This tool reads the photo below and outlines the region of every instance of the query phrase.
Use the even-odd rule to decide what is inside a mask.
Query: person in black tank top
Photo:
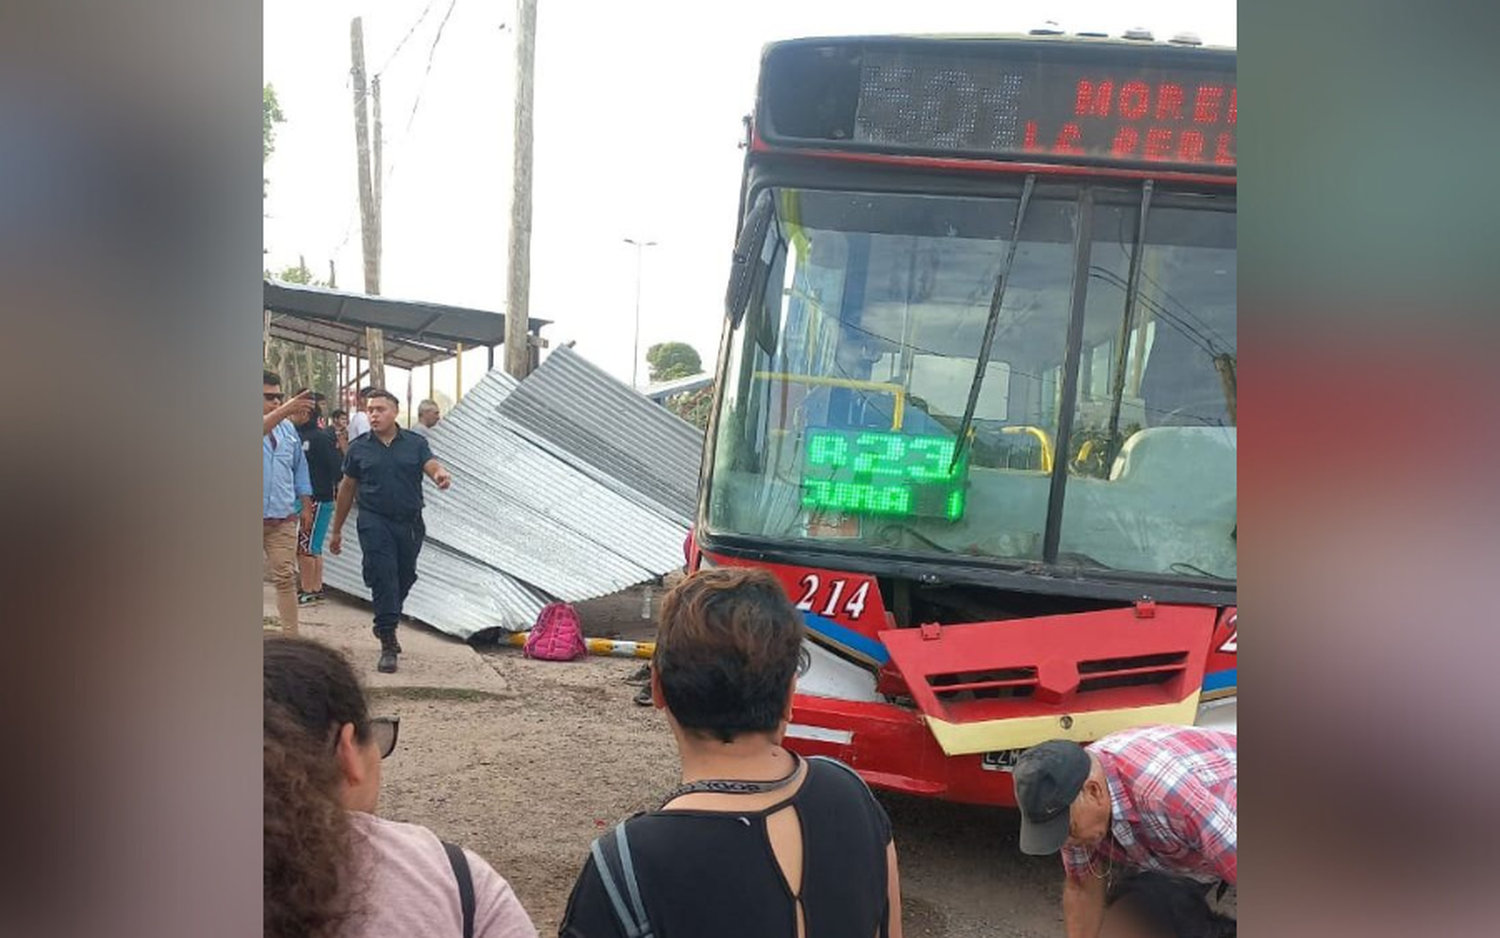
[[[561,938],[640,938],[646,923],[651,938],[901,938],[899,886],[890,821],[857,773],[830,758],[802,759],[783,748],[804,624],[775,578],[763,571],[719,568],[698,572],[669,593],[663,603],[650,685],[656,706],[664,710],[678,744],[685,784],[665,797],[662,807],[623,821],[624,850],[617,830],[600,838],[578,877],[559,931]]]

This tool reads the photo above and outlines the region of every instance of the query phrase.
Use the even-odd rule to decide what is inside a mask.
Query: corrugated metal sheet
[[[486,630],[522,631],[529,628],[550,598],[483,563],[458,554],[429,538],[419,556],[418,577],[403,607],[406,615],[430,624],[447,633],[466,639]],[[346,527],[342,555],[325,554],[325,583],[367,601],[371,598],[361,576],[361,556],[355,525],[356,509]]]
[[[685,527],[692,523],[704,437],[697,429],[594,366],[571,349],[559,348],[502,403],[501,410],[525,436],[617,491],[650,499],[655,507]]]
[[[463,638],[490,628],[527,629],[543,604],[553,598],[575,602],[607,595],[680,567],[682,544],[692,511],[702,437],[697,430],[602,372],[568,349],[556,350],[539,370],[519,384],[501,370],[492,370],[429,434],[434,453],[450,470],[454,481],[447,493],[425,485],[427,541],[418,563],[418,581],[406,603],[406,613]],[[368,599],[360,574],[354,524],[348,523],[343,557],[327,559],[325,576],[332,586]]]

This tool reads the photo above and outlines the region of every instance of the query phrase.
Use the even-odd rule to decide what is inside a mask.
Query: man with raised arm
[[[337,498],[329,548],[334,555],[342,553],[342,527],[357,496],[358,502],[357,530],[362,556],[363,579],[371,591],[374,610],[374,633],[382,645],[377,670],[387,673],[395,672],[401,648],[395,636],[404,601],[417,578],[416,561],[424,539],[422,477],[425,473],[442,491],[450,486],[450,474],[433,456],[426,438],[398,425],[399,401],[391,392],[378,389],[369,393],[366,404],[371,431],[350,441]]]

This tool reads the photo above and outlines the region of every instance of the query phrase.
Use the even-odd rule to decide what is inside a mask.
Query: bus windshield
[[[1038,186],[1015,234],[1020,195],[977,197],[783,188],[772,192],[776,216],[767,233],[770,281],[731,330],[721,385],[708,503],[707,532],[779,543],[812,542],[862,552],[945,555],[1232,582],[1236,576],[1236,248],[1233,197],[1156,193],[1140,238],[1141,190]],[[1014,233],[1016,242],[986,362],[976,360]],[[957,438],[977,376],[978,394],[965,441]]]

